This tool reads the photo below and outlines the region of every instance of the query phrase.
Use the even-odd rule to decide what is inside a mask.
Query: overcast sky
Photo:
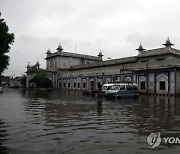
[[[11,33],[12,31],[15,35],[15,41],[10,52],[10,65],[3,75],[20,75],[26,71],[27,61],[31,64],[35,64],[37,60],[41,63],[41,67],[45,68],[45,62],[46,52],[49,47],[52,52],[55,52],[59,43],[61,43],[64,49],[64,51],[75,52],[75,47],[77,43],[76,52],[86,54],[97,55],[101,49],[105,59],[109,58],[119,58],[137,55],[136,49],[141,41],[144,48],[149,49],[160,48],[169,36],[171,41],[175,46],[173,47],[180,49],[180,1],[178,0],[0,0],[0,12],[8,25]]]

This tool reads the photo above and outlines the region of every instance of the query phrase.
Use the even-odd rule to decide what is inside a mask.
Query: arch
[[[94,78],[90,78],[90,81],[94,81]]]
[[[156,80],[168,80],[168,76],[162,73],[163,74],[158,75],[156,78]]]
[[[112,82],[110,81],[112,80],[108,77],[107,79],[106,77],[106,83]]]
[[[120,82],[120,77],[117,77],[116,81],[119,82]]]
[[[73,88],[76,89],[76,83],[77,81],[74,77],[73,82]]]
[[[129,83],[132,81],[131,77],[126,77],[125,80],[128,84]]]
[[[145,76],[141,76],[139,79],[139,83],[141,81],[146,81],[146,80]]]
[[[168,76],[165,74],[162,73],[160,74],[156,77],[156,85],[157,93],[168,93],[168,85],[169,87],[168,82]]]
[[[48,78],[52,83],[52,80],[49,76]]]
[[[146,80],[145,76],[141,76],[139,79],[139,89],[144,92],[146,91]]]
[[[87,81],[86,78],[84,78],[82,80],[83,84],[83,88],[84,90],[87,86],[87,82],[86,84]]]

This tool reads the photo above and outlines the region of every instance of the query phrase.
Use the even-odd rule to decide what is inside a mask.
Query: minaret
[[[102,60],[103,55],[104,56],[101,51],[101,49],[98,55],[98,57]]]
[[[62,52],[62,50],[64,50],[61,45],[62,44],[59,44],[57,49],[56,50],[60,52]]]
[[[162,45],[166,46],[170,51],[171,46],[175,44],[172,44],[169,39],[169,36],[168,38],[164,44]]]
[[[139,46],[136,50],[138,50],[138,54],[142,54],[143,51],[147,49],[144,49],[142,45],[141,46],[141,42]]]

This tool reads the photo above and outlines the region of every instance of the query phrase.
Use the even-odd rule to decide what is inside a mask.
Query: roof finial
[[[103,56],[101,49],[98,55],[98,57],[102,59],[102,58],[104,55]]]
[[[51,54],[51,51],[49,47],[46,53],[47,54]]]
[[[162,44],[168,48],[171,48],[172,45],[175,45],[171,43],[169,37],[168,38],[164,44]]]
[[[29,69],[30,67],[30,62],[28,62],[28,64],[26,68]]]
[[[61,42],[58,46],[57,51],[62,52],[60,51],[64,50],[62,47]]]
[[[144,49],[141,43],[140,43],[139,47],[135,50],[138,50],[139,51],[139,55],[140,54],[145,50],[147,49]]]
[[[39,66],[40,66],[38,59],[35,65],[39,70]]]

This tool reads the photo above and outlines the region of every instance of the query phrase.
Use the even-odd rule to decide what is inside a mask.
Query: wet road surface
[[[63,154],[117,154],[124,153],[128,154],[141,153],[145,154],[156,153],[162,154],[167,153],[179,153],[180,149],[180,144],[167,144],[163,143],[154,149],[149,148],[146,140],[149,135],[154,132],[160,132],[162,136],[169,136],[180,137],[180,97],[176,97],[145,96],[141,96],[137,99],[129,98],[124,98],[120,100],[109,100],[103,99],[103,103],[97,103],[97,98],[92,96],[82,95],[82,92],[73,91],[69,92],[63,91],[30,91],[15,89],[5,89],[4,93],[0,94],[0,153],[17,154],[26,153],[41,153],[52,154],[56,153]]]

